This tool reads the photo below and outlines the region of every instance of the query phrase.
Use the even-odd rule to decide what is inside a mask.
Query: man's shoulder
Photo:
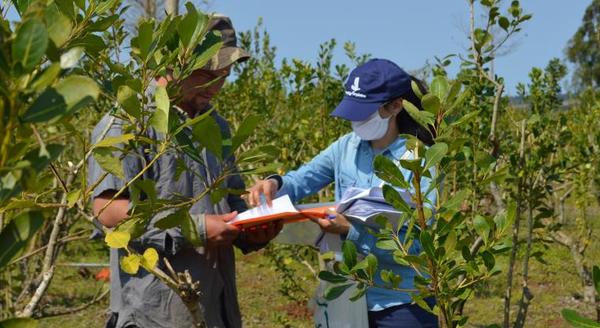
[[[98,123],[97,123],[92,132],[92,142],[95,143],[101,139],[112,136],[117,136],[122,134],[122,129],[124,124],[123,120],[114,116],[110,114],[105,114]]]

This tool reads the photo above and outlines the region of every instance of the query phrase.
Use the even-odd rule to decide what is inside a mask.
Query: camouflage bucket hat
[[[229,17],[219,14],[213,14],[209,23],[209,30],[214,31],[219,31],[221,34],[223,45],[217,54],[209,61],[205,67],[205,69],[212,70],[219,70],[237,62],[243,62],[251,57],[248,52],[241,48],[237,47],[237,37],[231,21]]]

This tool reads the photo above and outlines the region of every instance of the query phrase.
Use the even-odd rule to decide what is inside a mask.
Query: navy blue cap
[[[351,72],[345,84],[345,94],[342,100],[331,115],[352,121],[361,121],[365,120],[374,113],[385,103],[407,93],[411,88],[411,76],[393,62],[385,59],[372,59],[356,68]]]

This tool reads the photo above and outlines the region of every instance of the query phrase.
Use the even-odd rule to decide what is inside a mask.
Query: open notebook
[[[266,223],[273,221],[282,220],[284,224],[306,220],[310,217],[317,217],[324,218],[328,209],[335,211],[335,205],[327,203],[309,204],[294,206],[288,195],[284,195],[273,200],[271,208],[265,204],[251,209],[241,213],[235,218],[227,223],[243,228],[249,227]]]

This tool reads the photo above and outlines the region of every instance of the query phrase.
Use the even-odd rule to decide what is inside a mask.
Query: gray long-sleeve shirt
[[[156,248],[162,258],[166,256],[177,272],[189,271],[195,281],[199,281],[202,294],[200,304],[204,311],[208,327],[242,327],[235,283],[235,260],[232,246],[193,248],[184,238],[179,228],[161,230],[154,227],[153,223],[167,214],[163,212],[152,219],[145,233],[131,244],[142,252],[146,248],[151,247]],[[111,249],[110,257],[111,269],[111,289],[110,310],[118,316],[115,327],[119,328],[133,325],[144,328],[149,327],[192,327],[191,317],[179,296],[153,275],[142,269],[135,275],[130,275],[122,271],[119,266],[119,259],[126,254],[121,250]],[[208,152],[200,153],[206,164],[206,168],[182,152],[173,151],[166,152],[141,178],[150,179],[156,182],[156,192],[159,199],[171,199],[183,197],[194,197],[205,190],[205,182],[218,176],[223,168],[214,156]],[[241,211],[245,210],[245,203],[239,196],[230,195],[214,205],[207,196],[191,206],[190,212],[197,226],[201,239],[204,238],[204,214],[223,214],[234,210]],[[122,162],[126,181],[131,179],[142,170],[144,158],[147,163],[156,153],[156,149],[145,149],[126,155]],[[106,114],[93,131],[92,142],[97,143],[104,131],[108,131],[104,137],[114,137],[122,134],[123,122]],[[109,173],[93,191],[94,198],[108,190],[119,190],[126,182]],[[97,181],[105,172],[92,156],[88,163],[88,180],[90,185]],[[239,175],[234,175],[225,182],[226,188],[244,189],[244,183]],[[243,232],[235,244],[245,252],[257,249],[265,245],[251,245],[244,243]],[[224,139],[230,134],[226,121],[216,114],[212,115],[220,125]],[[188,169],[182,172],[177,180],[177,157],[181,160]],[[160,134],[150,128],[147,137],[157,140],[163,139]]]

